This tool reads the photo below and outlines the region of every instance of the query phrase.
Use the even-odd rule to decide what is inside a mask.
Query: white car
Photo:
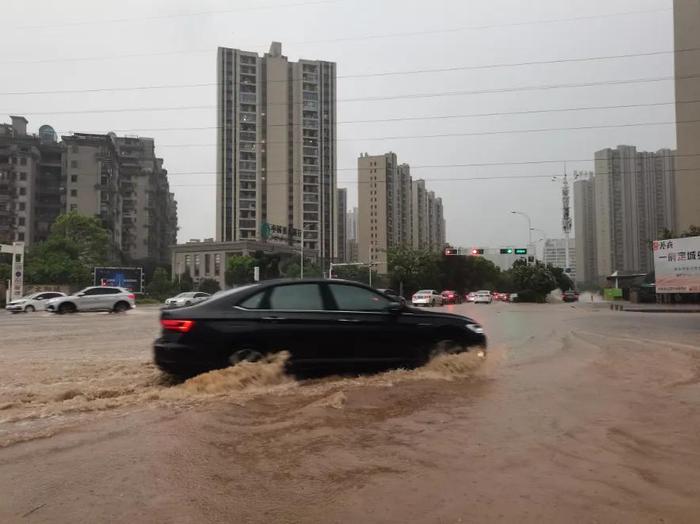
[[[475,294],[474,303],[476,304],[480,303],[491,304],[493,299],[491,292],[487,290],[480,290]]]
[[[431,289],[417,291],[412,297],[411,301],[413,306],[434,306],[443,304],[443,299],[440,293],[435,290]]]
[[[165,300],[165,305],[168,307],[185,307],[197,304],[210,298],[210,294],[202,292],[183,292],[176,296]]]
[[[66,295],[63,292],[47,291],[32,294],[11,302],[6,305],[6,310],[13,313],[25,312],[29,313],[37,311],[42,311],[46,309],[46,305],[50,299],[58,298]]]
[[[68,313],[74,313],[80,311],[100,311],[123,312],[135,308],[135,294],[127,289],[119,287],[101,286],[90,286],[72,295],[52,299],[47,302],[46,309],[48,311],[61,314]]]

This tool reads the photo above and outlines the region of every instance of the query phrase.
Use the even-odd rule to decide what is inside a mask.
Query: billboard
[[[94,267],[94,286],[112,286],[125,288],[135,293],[143,293],[143,270],[139,267]]]
[[[653,241],[653,250],[656,286],[656,293],[700,293],[700,236],[693,237]]]

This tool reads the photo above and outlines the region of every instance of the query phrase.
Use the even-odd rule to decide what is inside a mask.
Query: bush
[[[546,303],[546,295],[544,295],[528,289],[528,290],[519,291],[517,297],[516,302],[523,303]]]
[[[210,278],[205,278],[199,282],[198,291],[214,295],[213,294],[221,290],[220,286],[218,281]]]

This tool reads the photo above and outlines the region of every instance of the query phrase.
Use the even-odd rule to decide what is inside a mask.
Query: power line
[[[548,84],[481,90],[436,92],[350,98],[336,100],[337,103],[367,102],[406,99],[412,99],[489,94],[528,91],[590,87],[606,85],[620,85],[700,78],[700,73],[691,75],[656,77],[649,77],[633,79],[611,80],[594,82],[555,84]],[[20,111],[1,111],[5,113],[47,116],[63,114],[92,114],[122,112],[146,112],[199,109],[212,109],[217,105],[200,105],[195,106],[148,107],[136,108],[123,108],[42,112]],[[288,105],[288,102],[280,102],[267,105]]]
[[[595,158],[589,158],[567,159],[552,159],[513,161],[486,162],[468,163],[436,164],[413,165],[409,165],[411,170],[420,169],[434,169],[453,168],[476,167],[495,167],[534,165],[557,164],[588,162],[594,162]],[[214,175],[218,172],[189,171],[191,172],[168,172],[167,176],[202,175]],[[696,154],[683,154],[673,153],[673,158],[696,157],[700,157],[700,153]],[[336,171],[351,171],[355,172],[359,169],[355,165],[354,167],[336,168]],[[266,173],[277,173],[282,172],[287,173],[287,170],[266,170]]]
[[[10,26],[8,29],[24,30],[29,29],[52,29],[62,27],[73,27],[78,26],[91,25],[147,21],[204,16],[209,16],[219,14],[224,14],[238,12],[261,11],[273,9],[278,9],[298,7],[313,6],[317,5],[339,3],[339,0],[317,0],[313,1],[280,4],[264,5],[234,8],[228,9],[203,11],[152,16],[145,16],[126,18],[78,21],[66,22],[58,24],[54,23],[43,25]]]
[[[427,183],[462,182],[475,181],[516,180],[520,179],[524,180],[533,179],[557,179],[564,175],[560,173],[536,175],[506,175],[444,178],[437,178],[415,179],[416,180],[423,180]],[[383,183],[387,180],[366,181],[352,180],[337,180],[336,183],[351,184],[358,184]],[[170,188],[177,187],[216,187],[216,183],[203,184],[198,183],[196,184],[170,184]],[[298,182],[291,184],[287,182],[267,182],[260,185],[268,186],[281,186],[298,187]],[[700,169],[696,168],[673,169],[674,176],[682,172],[687,172],[700,173]],[[594,174],[599,175],[610,174],[607,171],[599,171]]]
[[[684,49],[608,55],[542,60],[462,66],[452,66],[439,68],[419,69],[399,71],[387,71],[372,73],[361,73],[336,76],[336,79],[347,79],[441,73],[474,70],[479,70],[569,63],[575,63],[645,57],[700,51],[700,47]],[[209,82],[205,83],[175,84],[165,84],[134,86],[74,89],[29,91],[10,91],[0,92],[1,96],[25,96],[36,95],[114,92],[192,88],[211,87],[228,84],[216,82]],[[287,79],[266,79],[268,83],[286,82],[294,83]],[[301,78],[298,82],[302,82]]]
[[[287,43],[293,45],[331,43],[406,37],[423,36],[435,34],[456,33],[466,31],[476,31],[507,27],[511,27],[569,22],[658,13],[663,12],[671,12],[672,8],[660,8],[647,10],[632,11],[583,16],[493,24],[466,26],[442,29],[392,33],[385,33],[348,37],[325,39],[293,41]],[[108,55],[85,57],[63,58],[17,61],[4,61],[0,64],[31,64],[57,62],[69,62],[148,57],[187,54],[209,53],[212,49],[188,50],[158,52],[150,53],[134,53],[118,55]],[[52,24],[43,26],[30,26],[10,27],[7,29],[36,29],[62,27],[60,25]],[[165,15],[161,17],[149,17],[149,19],[193,16],[189,14],[182,14],[180,15]],[[75,25],[92,25],[101,22],[97,21],[89,22],[76,22]],[[134,18],[130,19],[120,19],[105,22],[118,22],[139,20],[142,18]],[[218,14],[231,10],[202,12],[202,14]],[[310,5],[319,4],[325,2],[311,2],[300,4],[291,4],[291,6],[298,5]],[[259,47],[263,44],[244,46],[247,47]],[[257,8],[268,10],[271,6]]]
[[[410,139],[424,139],[447,138],[465,137],[474,136],[485,136],[530,133],[569,131],[601,129],[635,127],[664,125],[673,125],[687,123],[698,123],[700,120],[688,120],[679,122],[674,121],[660,122],[639,122],[635,123],[569,127],[525,129],[517,130],[485,131],[461,133],[448,133],[425,135],[398,135],[392,136],[337,138],[336,142],[365,141],[376,141]],[[194,144],[188,144],[162,144],[158,146],[162,148],[173,147],[217,147],[216,143]],[[274,142],[260,142],[254,143],[262,146],[272,144],[286,144],[287,142],[278,141]]]

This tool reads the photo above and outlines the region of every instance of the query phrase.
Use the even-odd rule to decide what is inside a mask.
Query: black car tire
[[[74,313],[78,310],[77,309],[75,305],[69,302],[65,302],[67,303],[62,303],[58,308],[58,314]]]
[[[460,353],[467,349],[460,343],[452,338],[445,338],[439,340],[434,344],[432,346],[429,351],[428,360],[440,355]]]
[[[129,310],[131,308],[130,307],[129,303],[122,301],[120,301],[114,305],[113,311],[116,313],[123,313]]]
[[[263,353],[252,347],[244,347],[240,349],[235,349],[231,354],[228,359],[228,363],[232,366],[242,362],[257,362],[263,358]]]
[[[35,307],[30,305],[29,305],[25,307],[24,311],[27,313],[32,313],[36,311]]]

